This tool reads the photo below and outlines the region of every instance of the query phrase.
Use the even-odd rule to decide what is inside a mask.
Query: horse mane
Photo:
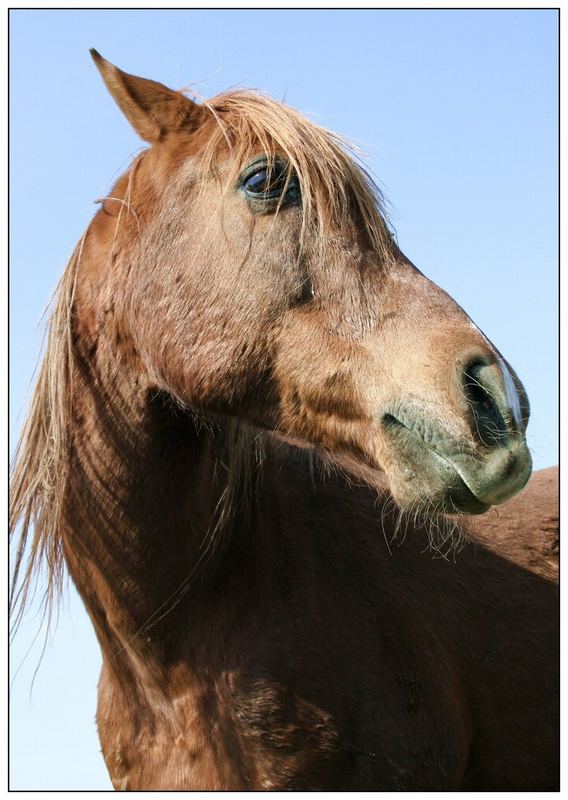
[[[47,565],[48,580],[44,598],[46,610],[50,616],[54,594],[61,589],[64,570],[63,554],[59,526],[68,468],[69,431],[71,416],[73,360],[72,319],[77,271],[84,241],[84,235],[76,247],[58,284],[50,304],[53,310],[48,321],[45,350],[31,399],[29,412],[15,451],[12,471],[9,513],[9,532],[11,537],[20,523],[20,533],[16,551],[10,598],[10,613],[16,612],[14,627],[18,625],[25,609],[33,579],[43,562]],[[19,580],[32,528],[33,535],[21,584]]]
[[[46,344],[27,418],[16,449],[12,467],[9,530],[11,537],[19,530],[11,588],[10,611],[14,619],[13,630],[17,629],[27,605],[34,579],[44,564],[47,570],[47,586],[43,597],[44,611],[50,621],[54,599],[59,596],[64,576],[64,559],[61,531],[61,515],[68,474],[74,359],[72,324],[76,277],[85,238],[85,233],[71,256],[52,299],[52,311],[47,328]],[[228,144],[232,168],[228,185],[234,185],[234,180],[251,149],[259,148],[268,155],[283,154],[300,181],[303,210],[302,238],[309,227],[321,245],[332,227],[352,217],[354,209],[374,249],[385,258],[389,256],[392,237],[386,218],[382,193],[362,166],[357,152],[343,137],[319,127],[296,111],[258,92],[235,90],[203,102],[218,122],[201,156],[204,168],[214,170],[219,151]],[[227,485],[220,498],[216,513],[202,546],[202,556],[208,559],[234,518],[238,508],[245,511],[254,476],[263,456],[263,435],[256,429],[235,420],[228,427],[226,462]]]

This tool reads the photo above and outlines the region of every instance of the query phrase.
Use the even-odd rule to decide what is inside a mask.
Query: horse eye
[[[286,181],[286,169],[279,165],[276,165],[271,168],[268,166],[260,166],[242,181],[246,191],[254,195],[261,195],[272,198],[281,194],[284,188]]]
[[[284,199],[288,202],[295,201],[299,196],[299,185],[295,174],[288,175],[288,168],[285,163],[277,161],[271,165],[264,162],[251,166],[245,173],[241,180],[241,184],[247,196],[252,200],[268,201],[280,199],[286,190],[286,195]]]
[[[256,195],[260,194],[271,195],[276,192],[280,192],[283,188],[283,176],[270,174],[268,168],[262,168],[246,178],[244,182],[245,189],[249,192]]]

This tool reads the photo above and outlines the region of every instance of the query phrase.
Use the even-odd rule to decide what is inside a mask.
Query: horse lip
[[[473,513],[483,513],[491,508],[494,503],[484,498],[479,497],[478,493],[473,489],[456,464],[426,445],[427,448],[432,455],[440,460],[450,467],[460,480],[464,487],[474,500],[479,509]]]
[[[457,465],[446,456],[441,454],[430,445],[419,432],[405,424],[399,417],[389,412],[383,414],[382,421],[383,425],[387,428],[401,428],[410,436],[423,447],[430,457],[437,459],[442,462],[445,466],[450,468],[453,474],[458,478],[463,487],[474,501],[474,504],[481,507],[478,513],[488,510],[491,504],[489,505],[477,496],[476,492],[472,489],[460,470]]]
[[[532,462],[525,446],[524,451],[500,448],[495,451],[490,455],[486,467],[496,466],[496,461],[502,477],[497,486],[475,486],[475,482],[460,463],[458,459],[474,459],[479,465],[479,458],[472,453],[468,454],[463,452],[456,458],[452,458],[429,444],[415,428],[410,428],[398,417],[390,413],[385,413],[382,418],[383,424],[387,427],[400,427],[421,444],[431,457],[440,461],[455,474],[468,492],[482,508],[478,513],[488,509],[493,505],[501,504],[517,493],[525,485],[529,478],[532,470]],[[503,462],[506,458],[510,465],[506,474],[503,469]]]
[[[485,486],[480,486],[473,491],[471,484],[471,479],[467,482],[470,489],[485,502],[495,505],[503,503],[519,492],[527,483],[532,472],[532,460],[526,446],[523,451],[507,450],[504,454],[497,452],[501,459],[496,459],[497,465],[489,461],[487,465],[487,472],[491,468],[497,466],[499,479],[497,485],[493,486],[491,481]],[[462,471],[456,466],[460,476],[465,481]]]

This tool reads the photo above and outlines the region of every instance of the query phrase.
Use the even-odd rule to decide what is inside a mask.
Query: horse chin
[[[482,501],[471,491],[456,470],[441,468],[437,469],[432,465],[430,470],[423,467],[419,472],[416,466],[412,469],[406,468],[401,472],[397,470],[390,480],[391,491],[395,500],[401,509],[410,511],[417,508],[422,509],[424,515],[476,515],[483,514],[491,508],[491,504]]]
[[[485,513],[492,506],[479,500],[466,484],[455,469],[448,469],[448,464],[438,459],[438,464],[420,462],[417,458],[412,459],[401,457],[388,460],[388,466],[383,467],[375,457],[360,450],[339,449],[334,451],[316,446],[316,451],[322,462],[340,470],[348,481],[366,485],[381,495],[391,495],[402,512],[414,512],[419,508],[424,517],[461,514],[474,515]],[[312,450],[315,445],[297,436],[274,431],[272,435],[276,439],[301,449]]]
[[[423,517],[437,517],[441,515],[479,515],[489,510],[491,505],[480,500],[469,488],[456,470],[446,462],[434,458],[430,460],[388,459],[388,466],[382,467],[370,457],[361,459],[361,454],[338,453],[333,455],[333,461],[345,472],[354,478],[364,482],[381,493],[390,493],[401,511],[415,513],[418,509]]]
[[[474,453],[467,454],[465,447],[451,447],[458,454],[450,458],[435,451],[422,440],[402,425],[396,425],[387,438],[375,439],[376,449],[372,454],[366,448],[345,446],[331,449],[313,444],[302,438],[288,434],[274,433],[278,437],[297,447],[315,449],[322,461],[340,470],[349,481],[366,485],[383,495],[390,494],[400,510],[407,513],[419,513],[423,518],[447,515],[481,515],[493,506],[504,502],[523,488],[531,473],[531,462],[526,445],[519,444],[507,449],[501,448],[485,457]],[[509,461],[515,462],[516,466],[507,471],[502,468]]]

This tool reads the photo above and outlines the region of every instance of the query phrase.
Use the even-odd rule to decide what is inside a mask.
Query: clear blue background
[[[528,439],[537,469],[557,461],[557,15],[555,11],[299,11],[20,11],[11,11],[10,37],[11,259],[11,446],[22,422],[30,381],[41,340],[40,316],[73,247],[95,211],[91,201],[103,195],[142,143],[129,127],[105,89],[87,53],[91,45],[123,69],[180,88],[192,83],[207,97],[234,85],[263,89],[362,144],[390,200],[392,218],[402,249],[429,277],[449,291],[517,369],[528,390],[533,410]],[[44,638],[42,630],[26,661],[24,657],[40,622],[32,613],[21,628],[12,651],[13,682],[11,700],[11,789],[110,789],[93,722],[100,657],[90,624],[71,589],[29,695]]]

